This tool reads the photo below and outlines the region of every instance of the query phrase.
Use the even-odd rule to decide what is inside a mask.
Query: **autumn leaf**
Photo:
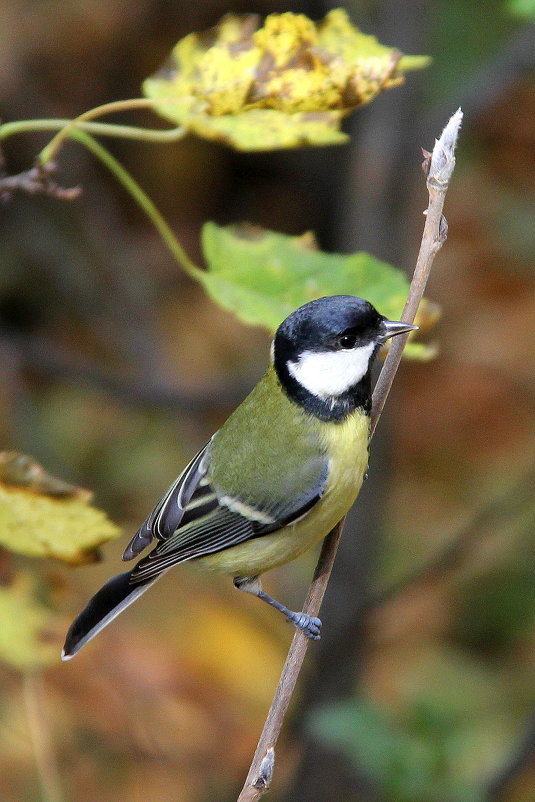
[[[425,67],[430,60],[420,56],[403,56],[398,50],[381,45],[375,37],[361,33],[351,22],[343,9],[335,9],[317,24],[301,13],[270,14],[262,27],[258,15],[226,15],[214,29],[201,33],[192,33],[178,42],[165,66],[155,75],[144,82],[143,91],[147,97],[163,101],[155,107],[161,115],[203,137],[222,141],[238,149],[250,151],[313,145],[337,144],[346,141],[347,137],[340,129],[341,119],[354,109],[369,102],[381,92],[402,84],[404,71]]]
[[[91,505],[91,492],[75,487],[46,473],[42,467],[30,457],[12,452],[0,452],[0,545],[12,551],[33,557],[53,557],[71,564],[78,564],[95,561],[98,557],[98,546],[117,536],[120,530],[108,520],[105,514]]]
[[[28,573],[19,573],[10,585],[0,587],[0,655],[0,660],[19,670],[46,666],[58,661],[58,647],[48,631],[52,620],[52,614],[49,608],[36,598],[35,581]]]

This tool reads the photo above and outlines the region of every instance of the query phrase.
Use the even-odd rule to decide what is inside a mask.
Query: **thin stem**
[[[270,748],[274,749],[278,739],[288,707],[294,691],[310,640],[301,631],[296,630],[286,659],[276,691],[243,788],[237,802],[253,802],[258,799],[269,789],[269,784],[259,779],[262,773],[259,768]],[[318,614],[326,590],[342,531],[344,521],[342,520],[325,539],[310,587],[302,611],[314,617]]]
[[[451,118],[444,130],[440,139],[436,140],[433,154],[425,154],[424,169],[428,169],[427,182],[429,201],[420,248],[407,300],[403,311],[402,320],[412,324],[423,296],[434,258],[447,238],[447,223],[442,214],[446,194],[455,164],[455,148],[463,114],[459,109]],[[395,377],[408,336],[408,334],[397,336],[392,343],[375,387],[372,399],[371,432],[373,434]]]
[[[447,228],[442,213],[445,196],[455,164],[454,151],[463,114],[458,110],[452,117],[435,146],[429,165],[427,183],[429,202],[421,245],[402,320],[412,322],[421,299],[434,257],[446,238]],[[276,691],[243,788],[237,802],[255,802],[268,790],[274,763],[273,753],[291,697],[295,688],[308,646],[308,639],[300,632],[296,632],[289,650]],[[318,615],[334,562],[345,518],[325,538],[314,577],[310,586],[303,611],[312,616]],[[406,337],[400,335],[395,340],[385,361],[374,393],[371,417],[371,434],[375,430],[398,366]],[[271,756],[269,781],[265,780],[262,773],[262,765],[267,755]]]
[[[43,802],[63,802],[64,798],[61,789],[59,775],[51,745],[51,739],[46,724],[46,716],[43,711],[43,696],[42,679],[40,673],[27,671],[23,676],[23,696],[35,759],[40,782]]]
[[[143,108],[153,108],[163,102],[173,102],[177,98],[160,99],[138,98],[107,103],[87,111],[70,121],[60,130],[40,153],[37,158],[38,163],[45,165],[55,160],[58,151],[63,143],[72,133],[81,122],[89,121],[113,112]]]
[[[198,279],[202,271],[190,259],[160,212],[152,201],[135,180],[115,158],[99,143],[85,131],[75,128],[70,131],[69,136],[82,144],[100,161],[104,164],[129,193],[153,224],[176,260],[191,277]]]
[[[150,142],[164,143],[177,141],[187,133],[186,129],[179,127],[168,129],[151,129],[133,126],[83,121],[77,121],[75,127],[94,135],[106,136]],[[71,124],[72,120],[66,119],[43,119],[39,120],[26,120],[10,122],[0,125],[0,141],[16,134],[39,131],[60,131]]]
[[[175,141],[185,133],[185,129],[179,128],[163,131],[116,125],[90,122],[89,118],[95,117],[120,110],[155,106],[155,101],[150,99],[137,99],[110,103],[91,110],[73,120],[49,119],[11,122],[0,126],[0,140],[19,133],[40,130],[59,130],[59,132],[38,155],[38,163],[44,166],[50,163],[66,137],[79,141],[99,160],[104,164],[129,193],[155,226],[173,256],[189,275],[197,279],[202,272],[190,259],[171,229],[155,205],[133,178],[111,154],[90,135],[90,133],[151,141]]]

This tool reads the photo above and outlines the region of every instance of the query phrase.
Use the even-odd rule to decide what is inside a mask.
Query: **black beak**
[[[380,343],[384,343],[388,339],[397,335],[412,331],[417,330],[418,326],[402,322],[386,320],[385,318],[381,324],[381,331],[378,340]]]

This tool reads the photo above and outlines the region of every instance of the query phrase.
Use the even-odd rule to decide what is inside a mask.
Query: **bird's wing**
[[[207,453],[210,442],[194,457],[156,505],[129,543],[123,554],[123,561],[132,559],[142,552],[154,539],[165,540],[175,532],[183,519],[184,513],[195,491],[199,489],[199,484],[206,474],[208,466]]]
[[[139,582],[147,580],[177,564],[229,548],[252,538],[265,535],[293,522],[307,513],[322,496],[327,483],[328,461],[322,454],[308,460],[301,467],[301,492],[283,497],[277,497],[269,503],[241,498],[214,487],[210,478],[210,451],[205,449],[201,454],[199,465],[195,470],[196,485],[192,492],[190,482],[186,503],[180,489],[184,480],[179,478],[157,506],[144,526],[151,527],[152,533],[159,541],[153,550],[133,569],[131,582]],[[265,476],[258,475],[258,486],[265,492]],[[185,504],[181,511],[178,525],[176,510],[181,499]]]

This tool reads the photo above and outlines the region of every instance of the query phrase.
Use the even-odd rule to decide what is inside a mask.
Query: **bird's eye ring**
[[[356,343],[357,337],[355,333],[350,332],[346,332],[339,337],[339,344],[341,348],[346,349],[350,349],[354,348]]]

